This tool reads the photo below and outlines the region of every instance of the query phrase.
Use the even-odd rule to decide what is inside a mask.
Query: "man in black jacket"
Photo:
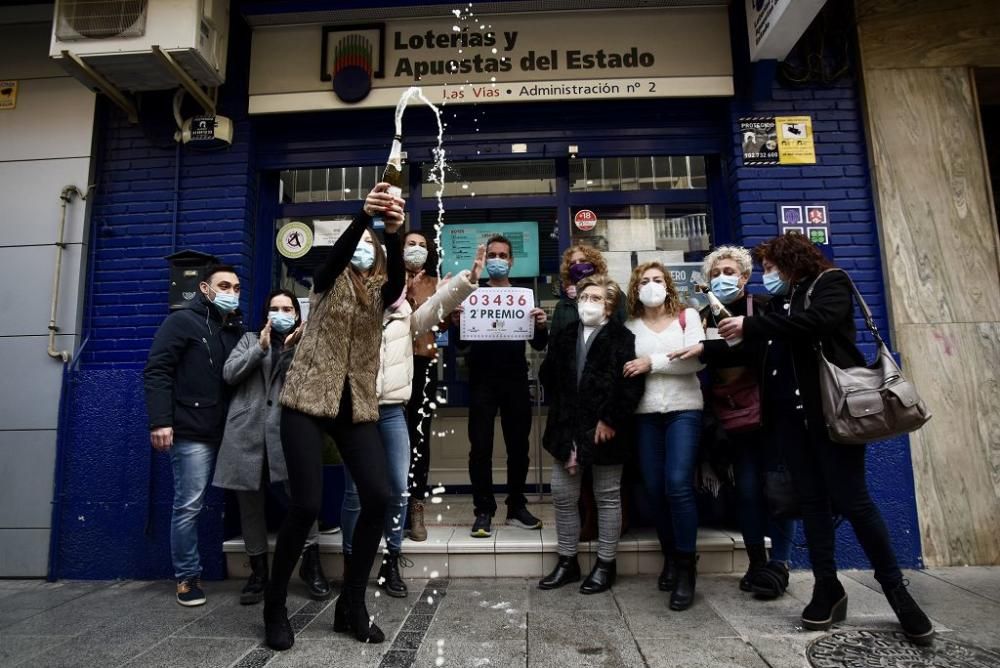
[[[486,538],[492,535],[491,521],[497,507],[493,491],[492,464],[494,425],[498,411],[507,453],[507,523],[528,530],[542,529],[542,522],[528,511],[524,492],[530,464],[529,449],[532,416],[525,341],[462,341],[459,321],[454,323],[458,348],[468,350],[466,358],[469,370],[470,398],[468,429],[470,444],[469,469],[474,501],[475,520],[470,533],[473,537]],[[487,258],[486,267],[490,277],[488,287],[510,287],[509,272],[514,259],[511,242],[503,235],[495,235],[487,241]],[[535,322],[534,336],[528,343],[536,350],[544,350],[548,340],[547,315],[541,308],[533,308],[530,313]]]
[[[177,602],[185,606],[203,605],[206,600],[200,581],[201,567],[198,550],[197,523],[225,426],[229,393],[222,374],[225,361],[243,333],[241,318],[238,312],[240,284],[233,266],[217,265],[208,269],[200,286],[201,293],[187,306],[172,313],[165,319],[155,335],[144,372],[144,382],[152,447],[170,454],[174,480],[174,498],[171,525],[171,552],[177,587]]]

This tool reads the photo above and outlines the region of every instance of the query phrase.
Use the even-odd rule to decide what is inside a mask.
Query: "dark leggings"
[[[774,415],[770,435],[780,446],[798,495],[812,569],[817,579],[836,575],[834,513],[842,515],[850,522],[860,544],[873,568],[876,580],[886,589],[901,583],[902,575],[882,516],[869,494],[865,473],[865,446],[838,444],[829,440],[822,424],[807,429],[801,412],[792,411]]]
[[[391,495],[385,457],[375,422],[352,423],[350,394],[346,387],[337,418],[319,418],[286,408],[282,409],[281,432],[291,496],[287,514],[278,535],[268,593],[268,602],[284,603],[290,578],[304,546],[309,529],[319,515],[322,499],[322,453],[325,434],[334,438],[343,461],[356,484],[361,503],[361,510],[352,541],[353,549],[347,569],[346,584],[364,590],[378,550],[386,508]]]

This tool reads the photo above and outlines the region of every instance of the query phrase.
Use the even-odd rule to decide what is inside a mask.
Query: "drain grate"
[[[861,630],[853,630],[834,633],[817,639],[808,646],[806,654],[811,666],[815,668],[995,668],[1000,665],[1000,654],[962,642],[938,636],[930,647],[921,647],[912,643],[900,632]]]

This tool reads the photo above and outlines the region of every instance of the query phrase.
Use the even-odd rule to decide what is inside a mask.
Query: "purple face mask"
[[[580,262],[570,266],[569,271],[570,280],[575,284],[584,278],[595,273],[595,265],[589,262]]]

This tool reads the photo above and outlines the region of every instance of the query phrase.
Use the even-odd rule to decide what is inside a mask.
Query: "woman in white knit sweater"
[[[625,325],[635,334],[636,359],[625,365],[625,376],[647,374],[644,395],[637,410],[637,436],[640,468],[645,488],[655,512],[657,533],[664,556],[664,566],[658,582],[661,591],[671,591],[670,608],[683,611],[693,603],[696,574],[696,543],[698,522],[694,485],[694,477],[702,420],[703,398],[697,373],[704,367],[698,359],[670,360],[669,354],[700,342],[705,336],[698,312],[683,305],[667,269],[660,262],[648,262],[638,266],[632,273],[628,293],[629,319]]]

